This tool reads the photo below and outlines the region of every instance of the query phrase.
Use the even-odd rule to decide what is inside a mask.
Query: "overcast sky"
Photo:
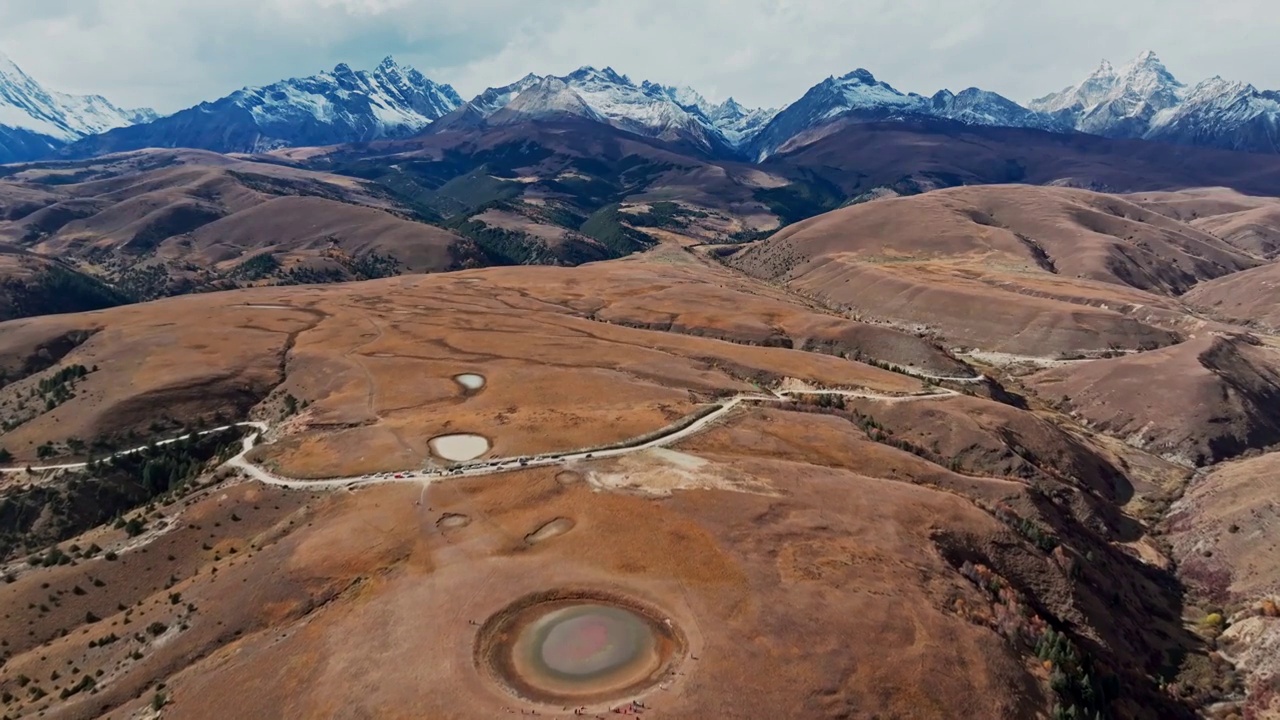
[[[714,101],[732,95],[745,104],[778,106],[791,101],[824,77],[863,67],[901,90],[925,93],[977,85],[1023,102],[1080,80],[1104,57],[1119,65],[1147,49],[1154,50],[1176,76],[1189,84],[1216,74],[1280,90],[1280,16],[1271,0],[963,0],[438,0],[0,0],[0,50],[49,88],[70,92],[103,94],[118,104],[172,111],[252,85],[328,69],[339,62],[370,69],[389,53],[438,81],[453,84],[464,97],[532,72],[562,74],[582,65],[609,66],[633,78],[694,87]]]

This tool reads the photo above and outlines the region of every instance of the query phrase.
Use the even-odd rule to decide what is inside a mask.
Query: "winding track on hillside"
[[[537,455],[478,460],[455,464],[447,468],[410,470],[325,479],[300,479],[281,476],[249,461],[246,456],[270,428],[266,422],[246,421],[153,443],[158,447],[194,437],[242,427],[254,428],[254,432],[243,438],[241,451],[225,464],[262,483],[286,488],[307,490],[349,488],[373,484],[424,482],[448,478],[476,477],[530,468],[560,465],[581,460],[611,458],[674,444],[703,430],[745,403],[773,403],[794,401],[798,396],[838,396],[893,403],[939,400],[961,395],[956,391],[939,387],[932,392],[907,395],[892,395],[854,390],[801,390],[779,391],[771,395],[757,394],[739,394],[721,403],[714,410],[689,416],[655,437],[622,441],[602,449],[570,451]],[[83,469],[89,464],[84,462],[15,468],[0,468],[0,473],[16,473]],[[144,451],[149,445],[118,452],[106,458],[124,456]]]

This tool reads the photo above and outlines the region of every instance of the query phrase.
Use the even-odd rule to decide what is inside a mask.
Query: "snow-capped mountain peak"
[[[1173,92],[1184,87],[1183,83],[1177,80],[1154,53],[1148,50],[1141,54],[1136,59],[1116,73],[1116,85],[1125,91],[1148,97]],[[1113,89],[1113,96],[1117,90]]]
[[[1026,108],[996,93],[971,86],[957,94],[945,89],[940,91],[929,99],[929,115],[954,120],[971,125],[1035,128],[1045,130],[1062,130],[1066,127],[1054,118]]]
[[[877,80],[871,72],[860,68],[839,77],[830,76],[810,88],[801,98],[773,116],[751,139],[753,155],[761,159],[776,152],[794,139],[842,117],[856,118],[860,120],[877,121],[913,115],[924,108],[923,97],[902,93],[886,83]]]
[[[708,117],[715,106],[694,89],[687,86],[678,87],[654,83],[646,80],[641,83],[640,88],[652,97],[669,99],[688,111],[695,112]]]
[[[75,95],[50,91],[28,75],[5,55],[0,54],[0,163],[33,159],[46,155],[66,143],[114,128],[124,127],[157,116],[151,109],[124,110],[98,95]]]
[[[1203,102],[1207,99],[1218,98],[1225,96],[1237,96],[1257,92],[1256,88],[1251,84],[1239,81],[1224,80],[1221,76],[1216,75],[1195,85],[1187,94],[1184,102]]]
[[[715,105],[691,88],[670,86],[648,81],[637,82],[609,67],[601,69],[585,65],[562,77],[542,77],[530,75],[510,85],[488,89],[478,95],[448,121],[446,126],[486,119],[497,124],[567,115],[590,117],[627,131],[666,140],[691,143],[708,152],[727,152],[771,117],[773,112],[749,110],[735,104],[736,112],[723,111],[724,105]]]
[[[1054,112],[1070,108],[1085,109],[1094,107],[1103,101],[1116,85],[1119,74],[1108,60],[1103,59],[1097,68],[1083,81],[1078,85],[1051,96],[1034,101],[1029,105],[1034,109],[1049,112]]]
[[[1185,86],[1174,77],[1154,52],[1147,50],[1117,71],[1106,59],[1081,83],[1032,101],[1029,106],[1034,110],[1057,115],[1062,120],[1079,130],[1096,134],[1138,137],[1145,133],[1155,115],[1178,104],[1185,93]]]
[[[712,115],[727,117],[739,117],[748,113],[749,111],[739,103],[731,96],[718,106],[712,110]]]
[[[450,86],[436,83],[388,55],[373,70],[357,70],[344,63],[312,76],[288,79],[263,87],[246,87],[224,98],[158,120],[150,110],[122,110],[98,96],[72,96],[46,91],[0,54],[0,131],[7,146],[34,157],[91,133],[110,131],[79,142],[66,153],[81,155],[156,146],[191,146],[226,152],[261,151],[289,145],[348,143],[411,135],[444,118],[436,128],[469,131],[495,124],[573,117],[585,118],[642,136],[693,146],[712,154],[744,153],[759,159],[812,142],[849,123],[917,122],[940,118],[972,125],[1030,128],[1054,132],[1079,131],[1112,137],[1152,139],[1242,150],[1280,152],[1280,94],[1215,77],[1189,88],[1177,79],[1155,53],[1147,50],[1120,67],[1103,59],[1081,82],[1022,106],[998,94],[975,87],[956,92],[944,89],[930,96],[901,91],[863,68],[823,79],[783,110],[746,108],[732,97],[716,103],[689,86],[634,80],[610,67],[582,66],[560,77],[530,74],[506,86],[489,88],[465,104]]]
[[[1033,101],[1030,105],[1033,109],[1052,114],[1079,131],[1112,137],[1149,139],[1229,149],[1280,152],[1280,93],[1261,91],[1246,83],[1225,80],[1216,76],[1189,88],[1173,75],[1154,52],[1146,51],[1117,71],[1106,61],[1082,83]]]
[[[375,72],[384,72],[382,73],[397,72],[400,70],[400,66],[394,58],[393,56],[387,54],[375,69]]]
[[[691,107],[695,107],[705,115],[714,107],[706,98],[692,88],[687,86],[682,86],[677,88],[668,88],[671,92],[670,96],[680,105],[687,108]]]
[[[261,127],[290,122],[349,126],[363,140],[408,134],[418,131],[463,103],[451,86],[433,82],[411,67],[401,66],[388,56],[371,72],[354,70],[346,63],[338,63],[332,71],[308,77],[288,79],[263,87],[247,87],[229,96],[232,103],[247,109]],[[282,138],[285,144],[294,144]]]
[[[599,121],[603,119],[563,78],[553,77],[546,77],[529,87],[513,95],[505,105],[490,116],[490,121],[495,124],[504,124],[555,117],[570,116],[577,116]]]
[[[589,84],[634,86],[627,76],[618,74],[612,67],[606,67],[602,70],[589,66],[583,66],[564,77],[565,82],[576,84]]]
[[[312,76],[292,78],[261,87],[246,87],[224,97],[149,123],[118,129],[80,142],[68,150],[69,154],[84,155],[152,147],[194,147],[223,152],[257,152],[290,146],[337,144],[407,136],[421,131],[437,119],[455,110],[463,102],[451,86],[432,82],[416,70],[387,57],[373,71],[355,70],[345,62]]]
[[[1250,84],[1215,76],[1199,83],[1188,91],[1180,103],[1156,115],[1144,137],[1166,141],[1256,152],[1280,153],[1280,92],[1259,90]]]
[[[708,118],[735,147],[740,147],[752,139],[778,114],[779,110],[775,108],[749,108],[742,106],[732,96],[719,105],[710,107],[706,114]]]
[[[919,95],[902,93],[887,83],[877,80],[871,72],[861,67],[839,78],[829,77],[823,84],[826,89],[836,94],[839,99],[828,111],[829,116],[843,113],[849,110],[890,107],[904,108],[918,104],[921,99]]]
[[[1097,134],[1124,128],[1129,132],[1139,135],[1146,131],[1155,115],[1178,104],[1186,87],[1172,75],[1153,52],[1146,51],[1116,73],[1112,86],[1094,106],[1083,108],[1083,112],[1075,123],[1077,129]]]
[[[505,86],[489,88],[478,95],[467,104],[466,110],[481,119],[489,117],[504,107],[519,94],[537,85],[542,82],[543,77],[530,73],[515,82]]]

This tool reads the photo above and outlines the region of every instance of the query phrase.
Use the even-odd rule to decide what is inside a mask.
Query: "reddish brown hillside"
[[[1186,295],[1185,299],[1188,304],[1214,317],[1238,324],[1274,329],[1280,328],[1280,265],[1270,264],[1201,284]]]
[[[988,186],[942,190],[911,197],[877,200],[837,210],[797,224],[733,255],[728,263],[757,277],[781,280],[803,294],[871,318],[931,330],[953,344],[1038,356],[1070,355],[1119,348],[1155,347],[1174,341],[1184,313],[1171,298],[1200,282],[1251,268],[1261,262],[1199,229],[1113,196],[1073,189],[1020,186]]]
[[[1206,334],[1176,346],[1129,356],[1065,366],[1040,373],[1031,379],[1031,386],[1046,400],[1061,403],[1089,424],[1170,459],[1197,466],[1233,457],[1247,450],[1266,447],[1280,441],[1280,353],[1245,336],[1221,336]]]

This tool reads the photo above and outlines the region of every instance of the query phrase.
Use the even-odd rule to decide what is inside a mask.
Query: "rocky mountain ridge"
[[[25,160],[48,156],[85,157],[149,147],[189,147],[216,151],[258,153],[289,147],[342,144],[401,138],[435,130],[494,127],[566,117],[584,118],[648,138],[684,145],[710,156],[757,160],[799,148],[848,123],[946,120],[967,125],[1032,129],[1057,133],[1080,132],[1118,139],[1142,139],[1249,152],[1280,153],[1280,93],[1214,77],[1192,86],[1179,81],[1150,50],[1119,69],[1105,61],[1083,81],[1023,105],[991,91],[973,87],[956,92],[944,89],[928,96],[899,90],[864,68],[822,80],[784,109],[747,108],[731,97],[717,104],[693,89],[633,79],[612,69],[585,66],[563,76],[529,74],[509,85],[488,88],[466,103],[450,85],[438,83],[388,57],[373,71],[356,71],[344,63],[319,74],[241,90],[163,118],[148,110],[122,110],[99,96],[70,96],[46,91],[5,58],[0,66],[0,160]]]
[[[31,77],[6,56],[0,53],[0,162],[22,161],[45,155],[70,142],[115,128],[156,119],[158,115],[151,109],[122,109],[99,95],[75,95],[49,90]]]
[[[372,71],[354,70],[343,62],[332,70],[307,77],[289,79],[261,87],[246,87],[220,99],[195,106],[149,123],[120,128],[77,142],[65,150],[68,156],[83,157],[150,147],[186,147],[225,152],[264,152],[284,147],[338,144],[410,136],[463,104],[453,87],[432,81],[413,68],[400,65],[389,56]]]
[[[1273,153],[1280,152],[1280,92],[1259,90],[1248,83],[1228,81],[1216,76],[1189,87],[1175,77],[1152,51],[1146,51],[1117,71],[1106,59],[1082,82],[1032,101],[1028,107],[1035,111],[1050,115],[1079,131],[1114,138],[1134,138],[1241,151]]]

